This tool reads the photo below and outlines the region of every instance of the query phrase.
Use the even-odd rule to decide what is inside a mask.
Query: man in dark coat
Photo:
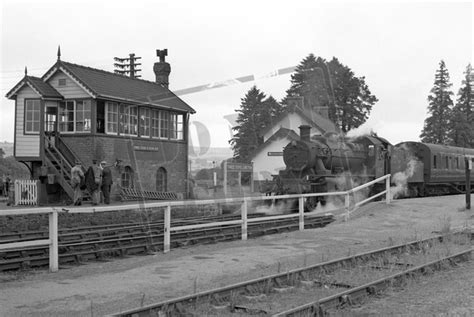
[[[110,192],[111,186],[113,183],[112,176],[112,172],[109,166],[106,165],[106,161],[102,161],[101,163],[102,171],[102,183],[101,188],[104,198],[104,203],[109,205],[110,201]]]

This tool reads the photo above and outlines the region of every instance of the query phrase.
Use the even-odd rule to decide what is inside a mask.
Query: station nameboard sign
[[[156,150],[156,152],[160,151],[160,149],[159,147],[149,146],[143,146],[135,145],[134,148],[135,151],[151,151],[155,152]]]
[[[252,172],[253,170],[253,166],[252,164],[240,163],[228,163],[230,162],[226,163],[227,169],[229,171],[235,171],[248,172]]]
[[[283,152],[267,152],[267,156],[283,156]]]

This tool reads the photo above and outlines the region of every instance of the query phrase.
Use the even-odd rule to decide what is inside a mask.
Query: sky
[[[0,74],[1,78],[0,115],[0,141],[13,142],[14,120],[14,103],[4,95],[23,78],[25,65],[29,75],[41,77],[56,61],[57,46],[61,46],[62,60],[113,72],[113,57],[126,57],[131,53],[141,57],[142,79],[154,81],[153,64],[158,61],[156,49],[168,49],[167,61],[171,64],[170,89],[175,90],[224,81],[229,84],[225,87],[180,96],[197,111],[190,119],[191,142],[197,147],[206,141],[198,136],[198,127],[205,127],[209,133],[211,147],[229,147],[230,123],[223,117],[235,113],[247,91],[255,85],[266,94],[281,100],[290,86],[290,74],[276,77],[264,78],[266,74],[278,69],[297,65],[310,53],[330,60],[334,56],[353,70],[356,76],[364,76],[370,90],[379,100],[374,106],[364,129],[370,128],[394,144],[404,141],[418,141],[427,113],[427,101],[440,60],[444,60],[451,77],[452,91],[457,95],[467,64],[472,63],[473,43],[473,2],[419,2],[405,1],[383,2],[351,1],[205,1],[88,1],[44,0],[40,1],[0,0],[1,20]],[[257,81],[240,84],[230,79],[254,74]]]

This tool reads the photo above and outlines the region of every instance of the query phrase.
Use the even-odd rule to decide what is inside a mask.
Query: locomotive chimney
[[[300,131],[300,140],[303,141],[310,141],[310,133],[311,127],[308,125],[302,125],[299,127]]]
[[[153,69],[155,74],[156,80],[156,82],[166,88],[168,88],[169,84],[169,75],[171,71],[171,69],[170,64],[165,61],[165,56],[169,55],[168,54],[167,49],[163,49],[165,50],[156,50],[156,53],[160,60],[159,62],[155,63]]]

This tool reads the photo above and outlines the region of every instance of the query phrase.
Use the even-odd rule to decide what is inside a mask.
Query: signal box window
[[[126,188],[133,188],[133,171],[131,167],[130,166],[126,166],[124,169],[123,173],[121,175],[121,187]]]
[[[82,100],[80,101],[68,101],[59,103],[58,114],[58,119],[59,123],[58,127],[59,131],[64,132],[91,132],[91,104],[90,100]]]
[[[167,170],[162,167],[161,167],[157,170],[156,177],[156,190],[159,192],[166,192],[167,190]]]
[[[118,117],[119,107],[117,103],[113,102],[107,102],[106,105],[106,133],[113,134],[117,134],[118,132]]]
[[[26,100],[25,105],[25,133],[35,134],[39,133],[40,129],[40,100]]]

